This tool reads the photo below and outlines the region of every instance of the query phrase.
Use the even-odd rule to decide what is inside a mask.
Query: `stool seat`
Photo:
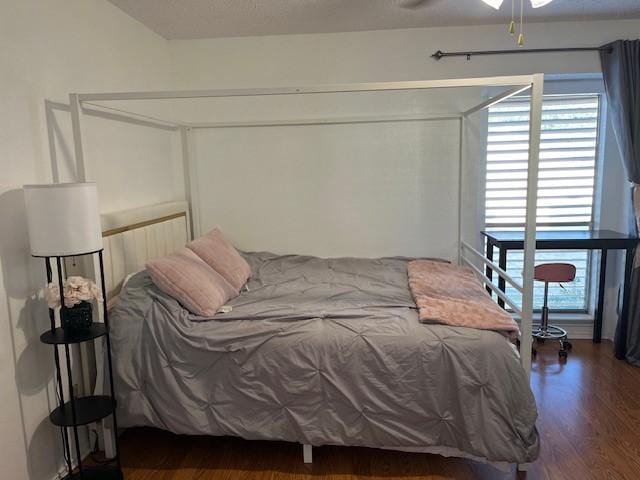
[[[566,263],[546,263],[535,266],[534,271],[534,278],[535,280],[547,283],[551,282],[557,283],[572,282],[575,278],[576,272],[576,268],[574,265]]]

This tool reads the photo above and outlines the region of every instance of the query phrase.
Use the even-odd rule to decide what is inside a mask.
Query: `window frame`
[[[604,136],[607,128],[606,103],[601,76],[590,76],[593,78],[552,80],[545,82],[545,92],[543,100],[552,97],[565,97],[594,96],[598,97],[597,118],[594,149],[593,184],[591,199],[591,214],[586,228],[593,229],[597,228],[601,218],[603,161],[605,140]],[[586,250],[586,270],[584,292],[584,308],[556,308],[550,309],[550,313],[565,314],[593,315],[595,307],[594,299],[595,285],[597,274],[594,257],[597,253],[592,250]],[[491,229],[510,228],[519,229],[521,225],[509,224],[487,227],[484,219],[485,228]],[[484,184],[484,203],[483,216],[486,212],[487,195],[486,193],[487,173],[485,169]],[[489,127],[488,116],[487,116],[485,144],[488,145]],[[561,226],[585,226],[584,222],[573,224],[569,222]],[[540,223],[536,226],[549,227],[557,226],[557,224]],[[533,312],[540,313],[542,309],[536,308]],[[518,98],[528,98],[528,95],[522,95]]]

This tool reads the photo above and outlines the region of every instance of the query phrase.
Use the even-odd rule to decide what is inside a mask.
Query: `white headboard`
[[[101,214],[104,249],[104,258],[106,282],[106,298],[111,299],[118,294],[124,280],[128,275],[142,269],[149,260],[171,253],[184,246],[191,237],[188,203],[183,201],[158,204],[124,211]]]

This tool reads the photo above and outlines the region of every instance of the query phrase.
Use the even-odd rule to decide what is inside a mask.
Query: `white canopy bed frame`
[[[94,180],[91,162],[85,157],[83,143],[83,116],[104,113],[107,118],[128,120],[151,127],[178,132],[181,140],[186,202],[169,204],[167,209],[141,210],[133,214],[112,215],[103,218],[105,238],[165,221],[175,219],[176,213],[186,221],[186,238],[200,235],[196,166],[192,154],[192,136],[195,129],[242,127],[279,126],[407,121],[458,120],[460,129],[460,152],[458,161],[462,164],[465,124],[468,117],[518,94],[530,91],[530,112],[523,281],[520,285],[506,272],[480,252],[462,239],[462,168],[459,169],[458,240],[458,263],[471,267],[489,289],[513,309],[520,319],[521,338],[520,359],[528,377],[530,375],[531,359],[536,220],[537,195],[544,74],[529,75],[437,80],[363,83],[273,88],[255,88],[172,91],[70,94],[70,108],[78,181]],[[490,88],[499,87],[507,89],[466,110],[431,116],[417,115],[394,117],[360,117],[307,120],[187,123],[161,119],[93,103],[100,102],[138,100],[165,100],[234,97],[253,97],[364,92],[397,91],[462,88],[470,87]],[[522,304],[518,304],[497,287],[479,265],[486,266],[522,295]],[[110,285],[117,286],[129,272],[126,267],[111,270]],[[311,462],[311,446],[304,445],[304,462]],[[109,242],[104,242],[109,256]],[[109,441],[104,442],[109,454]],[[185,238],[181,233],[177,238]],[[185,214],[179,215],[182,208]],[[141,261],[144,266],[144,255]]]

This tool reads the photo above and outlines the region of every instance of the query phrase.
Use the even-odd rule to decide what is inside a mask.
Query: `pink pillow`
[[[236,250],[226,239],[220,230],[216,228],[206,235],[195,240],[186,245],[192,250],[213,269],[221,275],[238,291],[240,290],[247,281],[251,274],[251,270],[249,265]]]
[[[201,316],[213,316],[231,298],[237,296],[237,291],[220,275],[189,249],[184,248],[176,253],[150,261],[146,266],[154,283],[160,290],[174,298],[188,310],[192,313]]]

